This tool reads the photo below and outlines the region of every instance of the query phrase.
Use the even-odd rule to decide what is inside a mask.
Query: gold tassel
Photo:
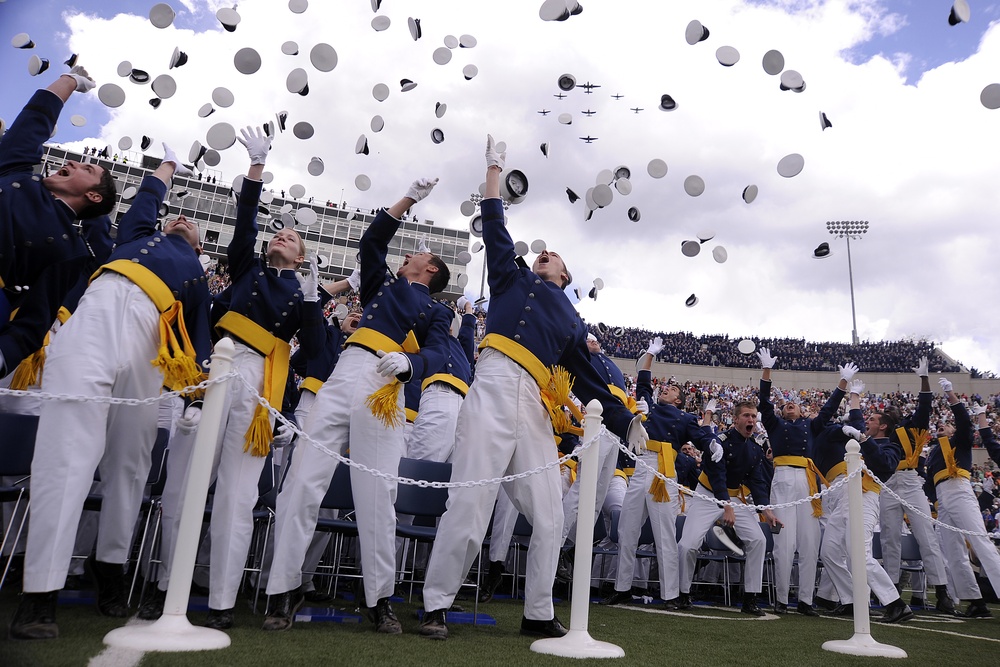
[[[398,408],[398,398],[402,385],[398,380],[394,379],[374,392],[366,398],[366,405],[374,416],[382,422],[386,427],[395,429],[403,424],[405,420],[404,414]]]
[[[810,501],[812,506],[812,513],[813,517],[818,518],[823,517],[822,499],[814,499]]]
[[[39,377],[43,369],[45,360],[45,348],[43,347],[38,350],[24,359],[18,366],[15,371],[10,385],[10,389],[17,390],[25,390],[38,383]]]
[[[269,418],[268,410],[263,406],[258,404],[253,417],[250,427],[247,431],[244,452],[250,451],[252,456],[263,457],[267,455],[269,451],[272,438],[272,427]]]
[[[664,480],[659,477],[655,477],[648,491],[653,497],[654,502],[669,502],[670,497]]]

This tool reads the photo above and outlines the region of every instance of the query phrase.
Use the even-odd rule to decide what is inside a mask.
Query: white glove
[[[865,384],[861,379],[856,379],[851,381],[849,385],[849,394],[856,394],[860,395],[865,389]]]
[[[649,345],[646,350],[646,353],[654,357],[662,351],[664,347],[663,341],[661,337],[656,337],[651,339]]]
[[[411,370],[411,365],[406,355],[401,352],[393,352],[388,354],[380,349],[377,353],[380,358],[377,367],[377,372],[384,377],[397,376],[401,374],[408,374]]]
[[[307,276],[296,273],[296,277],[298,280],[303,293],[303,299],[307,302],[318,302],[320,297],[319,293],[318,266],[318,258],[313,254],[309,256],[309,272]]]
[[[944,393],[947,393],[953,391],[953,383],[947,379],[942,377],[938,381],[941,388]]]
[[[236,138],[246,148],[250,157],[251,165],[264,165],[270,148],[273,137],[265,135],[260,127],[254,128],[249,126],[245,129],[241,128],[242,138]]]
[[[649,411],[649,407],[647,401],[643,398],[635,403],[636,408],[636,412],[643,415],[648,415]]]
[[[703,412],[710,412],[714,413],[717,409],[717,403],[716,399],[712,399],[707,402],[704,408]]]
[[[174,174],[178,176],[193,176],[193,171],[179,160],[176,154],[165,142],[162,142],[164,152],[164,156],[161,163],[173,163],[175,169]]]
[[[490,133],[487,137],[486,156],[487,169],[492,166],[498,166],[501,172],[505,168],[506,152],[498,153],[495,146],[495,141]]]
[[[926,377],[929,375],[928,368],[928,357],[921,357],[918,363],[918,367],[913,367],[912,369],[918,376],[922,377]]]
[[[75,91],[81,93],[85,93],[92,89],[96,86],[96,82],[92,79],[84,67],[76,65],[65,75],[74,78],[76,83],[76,87]]]
[[[848,362],[842,366],[838,366],[841,378],[847,382],[850,382],[854,376],[859,370],[858,366],[852,362]]]
[[[721,444],[714,440],[710,443],[709,450],[712,462],[717,463],[722,460],[724,454],[724,450]]]
[[[272,443],[274,447],[282,447],[288,445],[292,440],[295,434],[295,433],[291,425],[287,424],[281,424],[278,428],[276,433],[273,438]]]
[[[646,451],[646,444],[648,440],[648,435],[641,422],[643,415],[636,415],[631,422],[627,432],[627,444],[630,451],[637,456],[644,454]]]
[[[356,266],[350,275],[347,279],[349,285],[352,290],[356,292],[360,291],[361,281],[361,275],[360,266]]]
[[[860,442],[862,438],[862,434],[860,430],[849,425],[844,425],[842,428],[842,432],[847,436],[856,440]]]
[[[460,314],[466,313],[468,308],[470,304],[469,300],[462,294],[457,301],[457,308]]]
[[[973,418],[986,413],[987,409],[984,405],[973,404],[971,414]]]
[[[422,178],[414,181],[411,185],[405,196],[415,202],[419,202],[429,195],[439,180],[438,178],[430,179]]]
[[[199,407],[192,405],[187,408],[182,416],[177,423],[178,430],[184,435],[189,435],[196,430],[200,421],[202,411]]]
[[[762,368],[769,369],[773,368],[778,358],[772,356],[767,348],[761,348],[757,351],[757,355],[760,360]]]

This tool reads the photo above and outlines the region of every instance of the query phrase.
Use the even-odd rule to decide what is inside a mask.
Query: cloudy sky
[[[584,12],[562,23],[539,20],[540,0],[499,3],[440,0],[385,0],[376,15],[368,0],[312,1],[304,13],[295,15],[284,0],[246,0],[237,6],[242,19],[235,32],[224,32],[214,13],[229,4],[208,0],[173,0],[174,24],[159,30],[147,19],[152,2],[116,0],[5,0],[0,7],[6,38],[29,32],[36,49],[20,50],[0,41],[4,86],[0,117],[10,123],[34,88],[47,86],[72,51],[98,82],[119,84],[128,98],[120,108],[108,109],[94,92],[71,99],[53,140],[68,146],[117,146],[120,137],[153,136],[156,157],[164,140],[182,155],[215,124],[258,125],[288,110],[288,128],[308,121],[316,133],[305,141],[287,131],[276,138],[268,164],[277,189],[301,183],[308,195],[370,208],[395,202],[415,177],[438,176],[441,184],[415,212],[439,226],[465,228],[460,206],[483,182],[485,132],[508,144],[508,169],[521,169],[530,181],[526,199],[509,210],[509,228],[516,241],[542,240],[565,257],[585,298],[577,308],[588,321],[667,330],[850,341],[852,327],[846,244],[826,233],[827,220],[869,220],[869,233],[851,244],[859,336],[872,341],[926,336],[965,364],[1000,372],[1000,314],[995,304],[1000,265],[994,253],[1000,113],[980,104],[982,88],[1000,80],[1000,6],[972,0],[971,22],[948,26],[948,0],[696,0],[584,2]],[[178,91],[154,110],[148,103],[153,91],[116,75],[123,59],[155,76],[166,73],[174,46],[189,54],[187,65],[170,71]],[[582,195],[596,184],[602,169],[630,168],[632,191],[586,218],[586,202],[569,203],[566,187]],[[772,48],[807,82],[804,92],[782,91],[760,62]],[[223,153],[219,169],[227,181],[247,167],[246,153],[238,143]],[[335,48],[339,61],[333,71],[321,72],[310,63],[310,50],[322,42]],[[236,103],[202,119],[197,113],[220,85],[232,91]],[[234,53],[249,46],[260,54],[263,66],[253,75],[240,74],[234,67]],[[455,48],[447,65],[433,61],[448,36],[473,36],[474,48]],[[601,86],[588,95],[579,86],[561,100],[554,97],[562,74]],[[793,152],[804,156],[804,170],[792,179],[778,175],[777,161]],[[296,67],[308,72],[309,95],[288,93],[285,77]],[[683,257],[680,244],[704,231],[715,233],[696,258]],[[690,46],[684,28],[695,18],[711,31],[708,40]],[[33,78],[26,67],[32,54],[51,60],[51,70]],[[739,63],[723,68],[715,57],[722,45],[739,50]],[[478,297],[481,254],[468,267],[470,297]],[[703,195],[686,195],[683,181],[693,174],[705,180]],[[669,172],[657,180],[646,172],[652,159],[665,160]],[[325,161],[324,174],[311,177],[305,169],[314,155]],[[829,259],[813,260],[813,249],[826,240],[832,245]],[[595,302],[585,297],[596,277],[607,285]],[[760,189],[755,202],[746,205],[740,195],[752,183]],[[414,42],[406,24],[419,17],[423,37]],[[390,18],[389,29],[377,33],[370,24],[377,15]],[[678,101],[674,112],[658,110],[663,93]],[[371,177],[371,189],[362,193],[354,184],[359,173]],[[354,154],[361,134],[367,135],[370,155]],[[381,103],[371,93],[380,82],[391,90]],[[710,251],[721,244],[729,260],[718,264]],[[297,42],[298,56],[281,52],[286,41]],[[370,129],[375,114],[385,119],[381,133]],[[82,128],[68,122],[73,113],[87,118]],[[462,69],[472,63],[479,73],[467,80]],[[444,132],[444,143],[431,142],[433,129]],[[435,117],[435,103],[448,105],[443,118]],[[630,206],[642,213],[638,222],[628,220]],[[821,131],[821,110],[834,126]],[[418,86],[402,93],[404,77]],[[684,307],[692,292],[700,303]]]

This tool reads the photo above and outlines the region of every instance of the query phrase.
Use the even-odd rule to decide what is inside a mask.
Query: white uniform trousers
[[[434,382],[421,392],[418,416],[413,423],[412,429],[406,436],[406,456],[410,458],[442,462],[450,460],[454,448],[457,419],[464,397],[456,390],[442,382]]]
[[[955,593],[958,598],[965,600],[980,599],[982,595],[970,564],[966,541],[970,544],[980,562],[982,571],[986,574],[994,590],[1000,590],[1000,556],[994,543],[985,533],[981,511],[969,479],[958,477],[943,480],[936,485],[938,504],[938,519],[944,523],[962,529],[981,533],[976,535],[965,535],[941,528],[941,540],[948,566],[956,587]]]
[[[535,469],[557,459],[550,420],[541,400],[538,385],[529,373],[507,356],[493,349],[485,349],[479,358],[474,382],[460,412],[453,461],[452,481],[482,480]],[[479,553],[497,492],[497,486],[451,488],[446,512],[442,518],[428,567],[424,593],[424,607],[428,610],[449,609],[462,582]],[[543,472],[503,484],[515,508],[526,516],[533,528],[527,556],[524,617],[533,620],[551,620],[554,616],[551,593],[560,549],[563,515],[558,465]]]
[[[610,540],[612,515],[615,511],[620,512],[623,506],[624,500],[628,487],[628,481],[620,476],[614,475],[609,485],[602,508],[602,514],[601,519],[604,523],[605,535],[599,546],[607,548],[616,544]],[[615,580],[618,564],[618,555],[595,557],[592,566],[592,579],[591,586],[597,589],[605,580]],[[648,561],[640,561],[639,571],[634,573],[632,582],[648,580]]]
[[[910,529],[917,541],[928,585],[933,586],[946,584],[945,568],[938,537],[930,520],[908,511],[894,498],[887,493],[880,493],[880,499],[882,564],[893,583],[899,583],[901,559],[901,540],[904,511],[909,519]],[[885,484],[907,502],[925,514],[930,514],[929,502],[923,490],[923,480],[916,471],[917,470],[897,470]]]
[[[825,496],[824,513],[830,510],[829,517],[821,547],[821,556],[824,566],[835,586],[841,603],[848,604],[854,603],[851,572],[848,521],[849,514],[848,510],[849,504],[846,484]],[[898,599],[899,595],[893,583],[877,560],[873,558],[872,547],[873,532],[879,517],[879,494],[872,492],[862,492],[862,499],[867,583],[884,606]]]
[[[596,499],[593,521],[596,522],[600,516],[602,506],[617,464],[619,449],[618,445],[620,438],[605,429],[601,431],[597,445],[599,446],[598,461],[599,466],[597,478]],[[568,538],[575,541],[575,533],[578,516],[579,496],[580,491],[579,480],[582,473],[578,466],[577,475],[577,481],[570,486],[563,499],[564,524],[562,534],[563,544]]]
[[[500,486],[493,514],[493,518],[489,549],[489,558],[491,562],[506,561],[509,552],[514,530],[519,513],[514,506],[503,486]]]
[[[635,552],[639,544],[641,528],[649,517],[655,542],[660,581],[660,597],[665,600],[677,598],[679,594],[678,551],[676,537],[676,518],[680,511],[680,494],[675,484],[666,484],[670,497],[668,501],[656,502],[648,490],[656,477],[648,468],[636,462],[634,473],[624,497],[618,528],[619,554],[615,587],[616,591],[629,591],[632,584],[636,557]],[[647,452],[641,456],[641,461],[653,469],[657,469],[659,455],[655,452]]]
[[[681,540],[678,544],[679,558],[679,586],[682,593],[689,594],[697,561],[697,555],[706,535],[716,521],[722,518],[724,510],[713,502],[692,495],[686,502],[686,518]],[[735,508],[735,531],[743,542],[746,559],[744,571],[744,590],[748,593],[760,593],[762,589],[763,569],[766,547],[766,539],[761,529],[760,522],[755,511],[742,508]],[[712,492],[700,483],[696,490],[703,495],[712,496]],[[738,500],[735,496],[730,500]]]
[[[813,516],[812,503],[806,502],[791,507],[772,510],[783,526],[783,530],[773,536],[774,543],[773,554],[775,569],[777,601],[787,604],[794,557],[798,551],[798,601],[812,604],[815,586],[817,562],[819,557],[820,529],[818,518]],[[771,488],[771,504],[778,504],[799,500],[811,495],[807,477],[810,473],[807,469],[783,465],[775,467]]]
[[[376,370],[378,356],[353,344],[344,350],[332,375],[321,388],[311,409],[304,430],[312,439],[334,452],[350,456],[353,461],[393,475],[397,474],[404,443],[402,428],[388,428],[374,416],[365,404],[366,398],[388,382]],[[271,595],[289,591],[300,585],[303,563],[317,523],[319,507],[330,485],[338,460],[300,439],[277,503],[274,556],[266,592]],[[374,607],[378,600],[392,596],[395,583],[395,514],[396,482],[384,480],[352,467],[350,474],[358,528],[367,607]],[[398,395],[397,409],[402,414],[404,407],[403,390]]]
[[[97,544],[97,558],[103,562],[124,563],[127,559],[156,435],[157,405],[138,406],[112,405],[92,401],[82,402],[45,401],[42,406],[31,472],[31,520],[25,561],[24,592],[56,591],[64,586],[84,501],[94,480],[99,463],[104,492]],[[149,362],[157,356],[159,336],[159,313],[147,295],[128,278],[107,272],[94,281],[81,300],[77,311],[53,340],[47,352],[43,390],[67,394],[129,398],[158,397],[163,380],[162,373]]]

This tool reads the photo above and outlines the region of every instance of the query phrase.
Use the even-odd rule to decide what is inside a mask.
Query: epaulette
[[[728,436],[724,433],[721,433],[716,436],[716,439],[723,442],[727,440]]]

